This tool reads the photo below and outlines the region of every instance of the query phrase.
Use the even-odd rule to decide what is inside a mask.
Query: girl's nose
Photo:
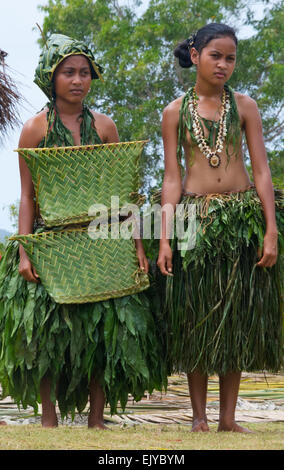
[[[74,73],[73,80],[72,79],[73,83],[81,83],[81,79],[80,74],[75,74]]]
[[[225,60],[220,59],[218,62],[217,67],[220,68],[226,68],[226,64]]]

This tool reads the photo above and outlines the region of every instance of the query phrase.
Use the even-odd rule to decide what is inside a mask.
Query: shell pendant
[[[211,154],[208,159],[209,163],[209,165],[213,168],[215,168],[219,167],[219,166],[221,162],[221,158],[217,155],[215,154]]]

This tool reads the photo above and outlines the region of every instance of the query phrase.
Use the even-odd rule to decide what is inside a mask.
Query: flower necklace
[[[216,140],[215,150],[211,149],[207,143],[204,134],[198,115],[197,108],[197,100],[198,98],[194,87],[190,89],[189,96],[189,110],[191,115],[193,132],[196,141],[199,148],[201,152],[208,160],[209,164],[212,168],[216,168],[220,166],[221,160],[220,153],[222,152],[223,146],[227,133],[227,129],[226,124],[227,118],[230,108],[230,96],[228,90],[224,89],[222,95],[222,106],[217,137]]]

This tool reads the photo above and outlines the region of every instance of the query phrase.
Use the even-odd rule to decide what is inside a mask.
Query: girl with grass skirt
[[[42,402],[42,425],[46,427],[57,427],[56,400],[62,417],[83,411],[90,399],[89,427],[105,428],[103,414],[105,403],[109,403],[111,412],[115,414],[119,402],[124,409],[130,393],[135,400],[140,400],[146,390],[161,389],[166,385],[166,374],[160,360],[162,353],[158,335],[158,321],[151,309],[148,296],[144,293],[93,303],[60,305],[53,301],[46,291],[22,246],[15,241],[10,241],[0,265],[0,381],[4,396],[9,395],[25,408],[30,404],[37,412],[38,402]],[[110,118],[88,108],[83,101],[89,91],[92,79],[101,77],[102,69],[95,61],[92,51],[82,42],[54,33],[47,42],[39,61],[34,81],[49,98],[47,106],[24,125],[19,142],[19,148],[66,146],[118,142],[119,138],[116,126]],[[35,191],[30,172],[23,158],[19,157],[22,190],[19,217],[19,234],[27,234],[45,229],[35,210]],[[136,249],[140,268],[147,272],[148,265],[141,240],[136,240]]]
[[[187,373],[193,412],[193,431],[207,431],[206,402],[208,375],[218,374],[220,378],[220,417],[218,431],[244,432],[249,431],[235,423],[235,410],[242,371],[279,371],[281,364],[281,336],[282,332],[281,305],[281,258],[277,248],[283,244],[283,195],[273,188],[263,140],[261,119],[255,101],[247,96],[233,91],[227,84],[235,68],[237,49],[237,39],[233,29],[225,25],[213,23],[203,27],[176,48],[175,55],[182,67],[196,66],[197,73],[195,86],[189,89],[185,95],[170,103],[163,112],[162,128],[165,160],[165,171],[162,189],[162,206],[164,206],[158,263],[161,273],[166,276],[166,295],[165,310],[167,315],[169,363],[174,371]],[[186,220],[184,240],[178,240],[176,232],[173,238],[169,237],[170,210],[179,203],[184,204],[186,214],[189,206],[194,205],[196,213],[195,247],[181,250],[179,242],[186,242],[190,221]],[[253,184],[246,170],[242,153],[242,133],[246,137],[253,173]],[[180,168],[182,151],[185,157],[185,169]]]

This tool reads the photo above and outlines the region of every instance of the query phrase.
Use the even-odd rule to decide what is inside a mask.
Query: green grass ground
[[[284,450],[284,422],[272,423],[255,423],[247,425],[255,434],[217,433],[217,425],[210,425],[211,433],[190,433],[190,426],[174,425],[140,425],[125,427],[112,426],[111,430],[105,431],[92,430],[82,426],[60,426],[55,429],[43,429],[39,424],[29,425],[9,425],[0,427],[0,450],[194,450]]]

